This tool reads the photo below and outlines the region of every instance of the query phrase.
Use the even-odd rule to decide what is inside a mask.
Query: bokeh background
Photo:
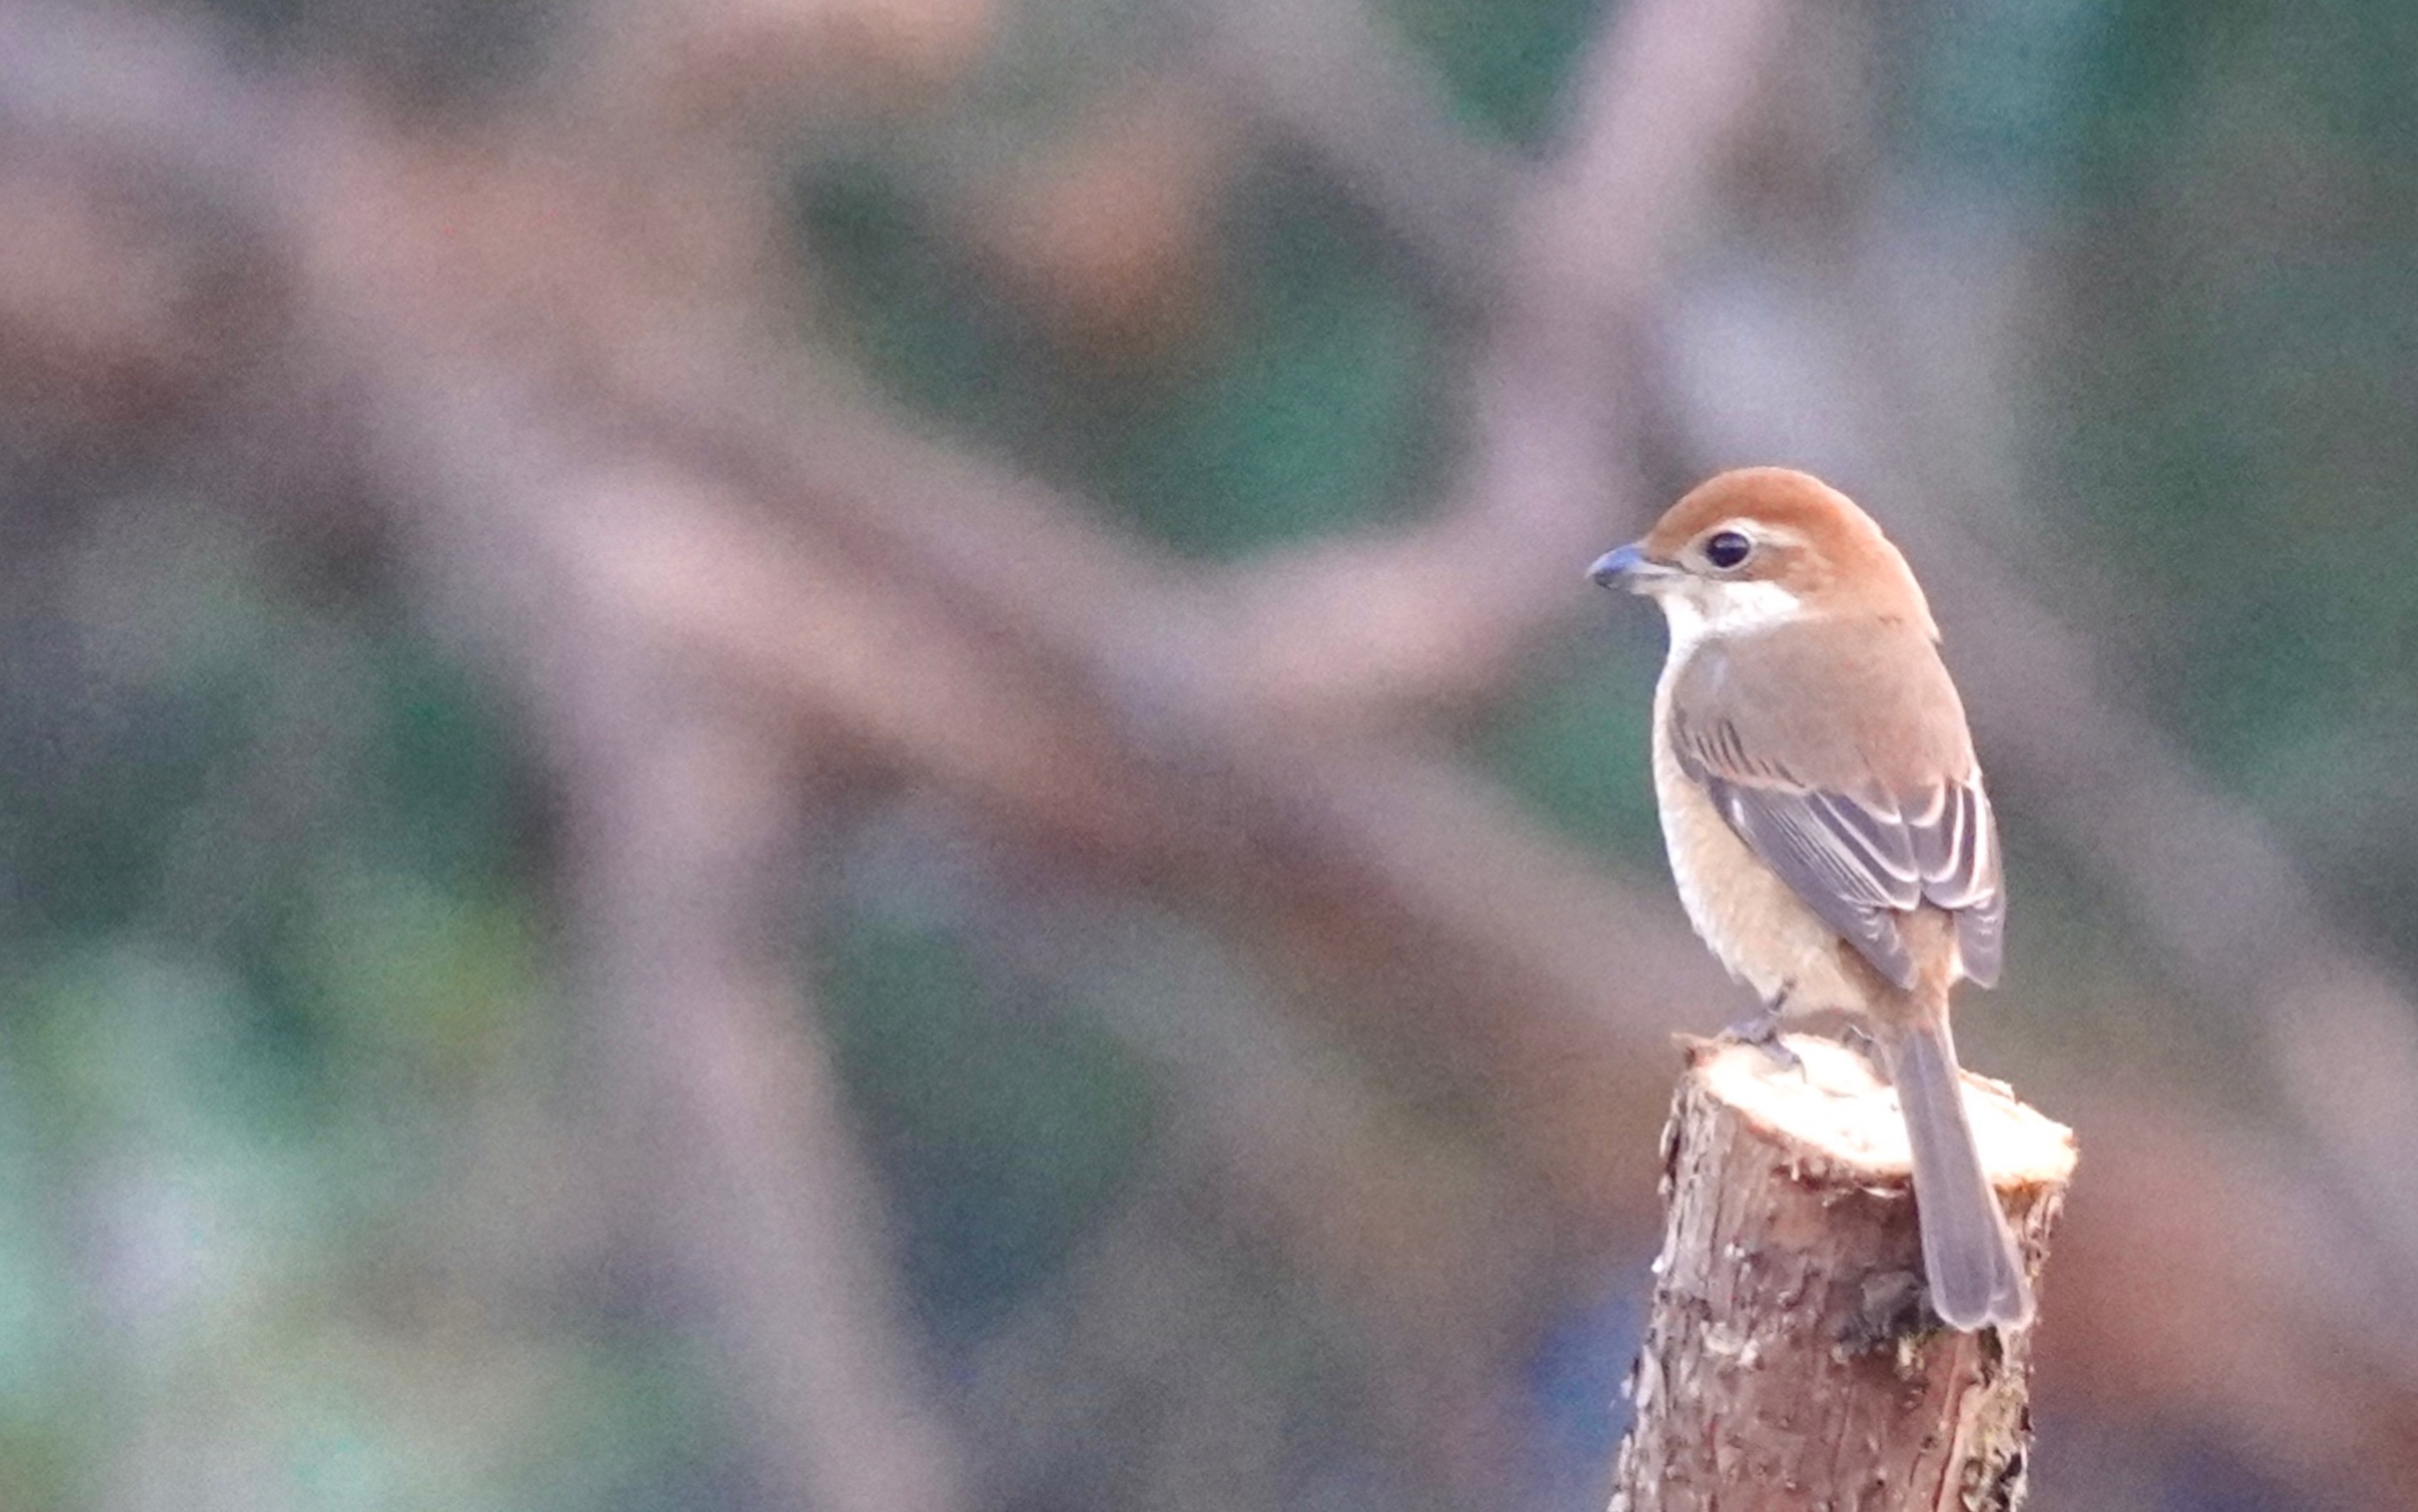
[[[0,4],[0,1505],[17,1509],[1556,1509],[1601,1505],[1657,1232],[1656,1147],[1681,1030],[1709,1031],[1745,1006],[1685,932],[1659,858],[1644,760],[1660,625],[1583,583],[1584,565],[1717,466],[1776,460],[1821,470],[1883,516],[1930,586],[2001,805],[2014,904],[2008,984],[1961,1014],[1966,1058],[2081,1129],[2083,1167],[2044,1293],[2034,1506],[2103,1512],[2418,1507],[2418,11],[2398,3],[1825,0],[7,0]]]

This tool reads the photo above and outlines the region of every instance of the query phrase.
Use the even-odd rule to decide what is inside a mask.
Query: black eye
[[[1706,558],[1716,569],[1727,570],[1738,566],[1751,553],[1752,543],[1745,534],[1734,530],[1722,530],[1707,539],[1703,548]]]

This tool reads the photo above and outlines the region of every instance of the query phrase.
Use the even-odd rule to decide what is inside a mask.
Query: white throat
[[[1803,601],[1778,583],[1767,581],[1709,582],[1697,580],[1656,595],[1670,629],[1670,656],[1676,664],[1705,641],[1755,633],[1798,617]]]

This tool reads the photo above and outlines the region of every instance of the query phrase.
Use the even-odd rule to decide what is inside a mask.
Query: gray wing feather
[[[1874,968],[1904,988],[1914,985],[1914,963],[1896,923],[1895,912],[1914,906],[1921,894],[1912,878],[1900,878],[1880,865],[1837,825],[1830,794],[1733,784],[1708,772],[1698,778],[1732,827],[1822,921],[1855,947]]]
[[[1955,915],[1964,974],[1984,988],[1996,984],[2003,951],[2004,897],[1992,814],[1979,775],[1931,790],[1923,806],[1911,813],[1885,795],[1851,795],[1805,787],[1767,768],[1755,774],[1777,780],[1741,780],[1718,769],[1721,747],[1678,741],[1684,771],[1703,786],[1729,824],[1814,912],[1857,949],[1875,969],[1904,989],[1914,986],[1914,964],[1894,916],[1925,901]]]
[[[1955,913],[1959,952],[1966,976],[1983,989],[1995,986],[1999,977],[2003,953],[2005,903],[2003,890],[1992,893],[1984,903]]]

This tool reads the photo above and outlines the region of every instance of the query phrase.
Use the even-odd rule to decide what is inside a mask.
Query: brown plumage
[[[1936,628],[1912,571],[1875,524],[1846,497],[1802,472],[1756,467],[1720,475],[1681,498],[1642,541],[1605,557],[1594,575],[1656,597],[1672,627],[1672,648],[1657,690],[1653,744],[1657,795],[1675,878],[1692,924],[1725,967],[1777,1010],[1839,1010],[1860,1016],[1877,1039],[1906,1118],[1934,1309],[1955,1327],[2028,1322],[2033,1304],[1966,1117],[1948,1016],[1951,991],[1960,980],[1995,984],[2001,957],[2005,905],[1994,819],[1958,695],[1936,651]]]

